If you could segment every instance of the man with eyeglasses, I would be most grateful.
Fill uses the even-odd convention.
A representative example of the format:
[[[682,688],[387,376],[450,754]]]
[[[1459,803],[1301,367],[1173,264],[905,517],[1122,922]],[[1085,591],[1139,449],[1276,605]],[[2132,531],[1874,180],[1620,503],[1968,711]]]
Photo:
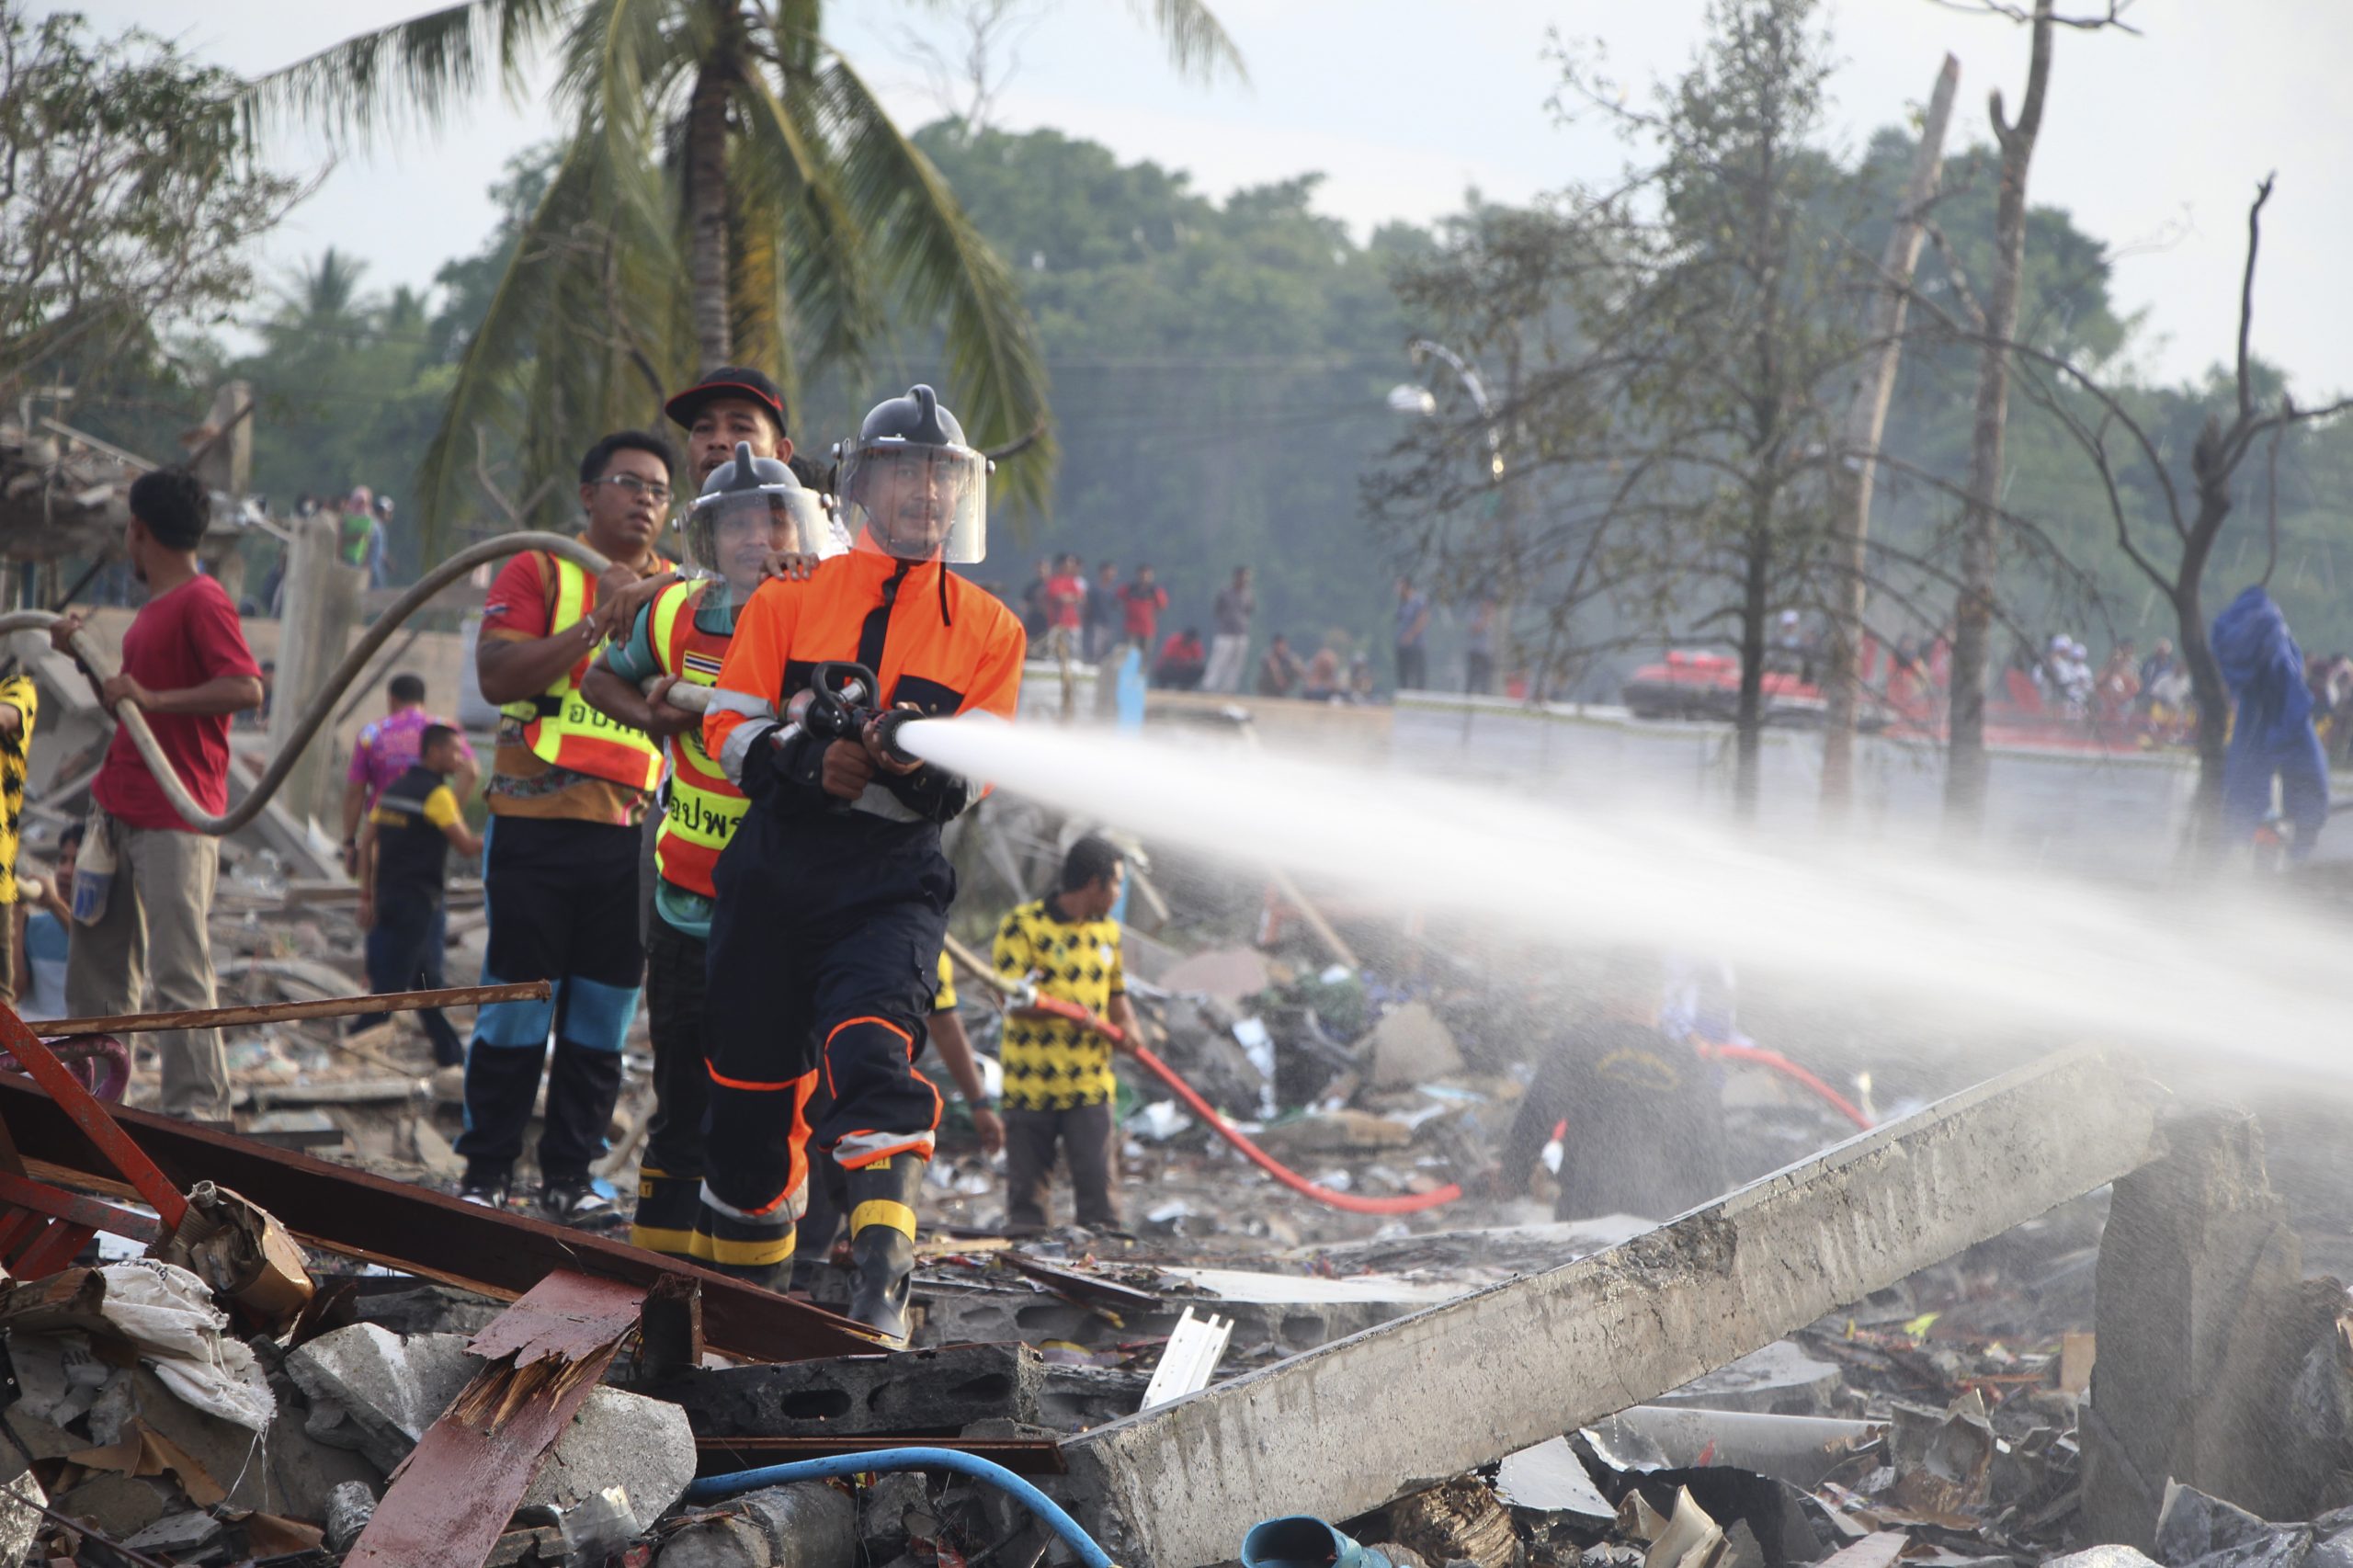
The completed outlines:
[[[642,588],[672,569],[654,546],[670,510],[676,456],[659,436],[621,430],[592,445],[580,466],[581,540],[615,564],[599,579],[572,562],[537,551],[512,557],[490,588],[476,659],[480,689],[502,712],[488,801],[484,886],[491,922],[483,975],[485,984],[547,979],[555,986],[550,1001],[493,1004],[480,1008],[465,1066],[466,1129],[455,1147],[468,1163],[460,1195],[467,1201],[504,1208],[550,1045],[555,1040],[539,1158],[542,1217],[577,1225],[611,1220],[612,1205],[591,1187],[590,1164],[600,1153],[621,1080],[621,1048],[637,1006],[645,961],[638,918],[641,827],[664,763],[656,740],[588,704],[578,688],[595,653],[643,599]]]

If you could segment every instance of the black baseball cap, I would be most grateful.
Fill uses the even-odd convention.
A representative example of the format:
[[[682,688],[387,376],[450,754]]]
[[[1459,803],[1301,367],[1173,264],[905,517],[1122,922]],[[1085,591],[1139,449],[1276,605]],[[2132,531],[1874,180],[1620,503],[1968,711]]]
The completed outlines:
[[[780,434],[788,430],[785,404],[780,391],[771,378],[755,368],[730,366],[710,370],[697,384],[672,396],[665,404],[665,415],[682,428],[690,430],[703,407],[710,402],[729,397],[755,402],[771,412]]]

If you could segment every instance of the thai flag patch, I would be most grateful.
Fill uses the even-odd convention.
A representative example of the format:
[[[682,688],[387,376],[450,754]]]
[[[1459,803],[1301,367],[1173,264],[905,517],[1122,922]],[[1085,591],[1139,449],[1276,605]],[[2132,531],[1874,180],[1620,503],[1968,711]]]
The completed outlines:
[[[684,655],[685,675],[689,677],[700,676],[715,681],[722,668],[722,659],[717,656],[689,652]]]

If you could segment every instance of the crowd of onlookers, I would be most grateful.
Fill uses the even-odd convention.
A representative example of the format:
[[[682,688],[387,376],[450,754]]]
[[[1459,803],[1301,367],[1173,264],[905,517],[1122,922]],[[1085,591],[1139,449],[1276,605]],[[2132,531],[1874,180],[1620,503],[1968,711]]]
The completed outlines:
[[[1373,660],[1345,631],[1326,631],[1312,653],[1301,653],[1286,632],[1274,632],[1253,662],[1258,607],[1250,567],[1238,565],[1213,597],[1206,631],[1199,619],[1163,630],[1171,597],[1148,562],[1125,573],[1116,562],[1099,562],[1091,576],[1074,552],[1040,560],[1015,606],[1028,631],[1033,655],[1116,666],[1131,648],[1137,653],[1150,685],[1165,689],[1237,693],[1327,702],[1370,702],[1378,693]],[[1393,627],[1394,686],[1399,691],[1427,688],[1427,644],[1432,602],[1407,576],[1397,580]],[[1463,623],[1466,687],[1483,694],[1495,680],[1495,600],[1482,596]]]

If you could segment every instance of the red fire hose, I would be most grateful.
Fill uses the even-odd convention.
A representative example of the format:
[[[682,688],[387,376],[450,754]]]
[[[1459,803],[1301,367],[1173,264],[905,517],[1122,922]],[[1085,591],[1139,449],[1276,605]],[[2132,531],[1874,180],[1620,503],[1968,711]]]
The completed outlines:
[[[1165,1084],[1195,1115],[1255,1165],[1286,1187],[1324,1204],[1350,1212],[1382,1215],[1419,1212],[1451,1202],[1461,1197],[1461,1187],[1451,1183],[1426,1193],[1382,1198],[1358,1196],[1323,1187],[1290,1170],[1233,1127],[1168,1065],[1141,1044],[1129,1044],[1119,1028],[1075,1004],[1042,995],[1021,998],[1022,1006],[1053,1014],[1098,1032],[1118,1044],[1124,1044],[1137,1062]]]
[[[1750,1063],[1779,1072],[1802,1085],[1865,1132],[1876,1130],[1872,1119],[1817,1075],[1778,1052],[1757,1047],[1695,1039],[1694,1045],[1704,1058]]]
[[[1080,1006],[1027,990],[1013,998],[1018,1006],[1058,1016],[1094,1030],[1118,1044],[1126,1045],[1131,1054],[1222,1139],[1281,1184],[1321,1203],[1350,1212],[1391,1215],[1423,1211],[1454,1201],[1462,1196],[1460,1187],[1451,1183],[1427,1193],[1384,1198],[1361,1197],[1322,1187],[1286,1167],[1234,1128],[1177,1074],[1146,1047],[1128,1044],[1122,1030]],[[1747,1045],[1695,1039],[1694,1045],[1708,1059],[1750,1063],[1782,1074],[1811,1092],[1863,1131],[1875,1130],[1874,1120],[1820,1077],[1776,1051]],[[999,989],[1012,990],[989,969],[967,958],[966,968]]]

